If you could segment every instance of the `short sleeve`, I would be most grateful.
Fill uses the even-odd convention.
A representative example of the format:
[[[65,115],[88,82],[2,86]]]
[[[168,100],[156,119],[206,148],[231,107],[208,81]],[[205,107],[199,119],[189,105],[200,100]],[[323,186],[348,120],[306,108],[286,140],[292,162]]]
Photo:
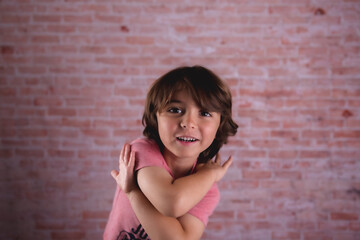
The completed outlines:
[[[130,144],[131,146],[131,150],[135,152],[135,171],[137,171],[141,169],[142,168],[150,166],[156,166],[163,167],[165,162],[165,161],[158,146],[156,142],[152,140],[144,138],[139,138],[134,141]]]
[[[202,200],[189,211],[189,215],[190,214],[196,217],[201,220],[204,224],[204,226],[207,226],[208,220],[211,214],[212,214],[220,200],[220,194],[217,186],[216,183],[215,183]]]

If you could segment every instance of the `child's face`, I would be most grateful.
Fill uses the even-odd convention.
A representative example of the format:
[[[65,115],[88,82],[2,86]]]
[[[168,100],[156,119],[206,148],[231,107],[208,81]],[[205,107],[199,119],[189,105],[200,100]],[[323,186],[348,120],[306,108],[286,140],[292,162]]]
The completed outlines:
[[[165,108],[157,113],[158,129],[160,138],[165,147],[164,150],[164,156],[171,153],[171,156],[178,158],[194,158],[195,161],[200,153],[209,147],[215,138],[218,128],[220,124],[221,114],[217,112],[207,112],[199,107],[194,101],[187,91],[181,90],[174,94],[170,102],[165,107]]]

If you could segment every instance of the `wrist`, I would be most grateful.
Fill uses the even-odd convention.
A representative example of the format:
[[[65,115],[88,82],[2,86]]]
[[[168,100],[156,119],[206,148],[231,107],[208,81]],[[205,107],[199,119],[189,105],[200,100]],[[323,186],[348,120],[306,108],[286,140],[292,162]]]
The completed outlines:
[[[206,174],[205,175],[209,176],[210,179],[211,177],[212,182],[214,182],[215,183],[217,179],[217,177],[215,169],[211,168],[208,168],[204,167],[203,169],[202,167],[200,171],[198,171],[202,174]]]
[[[141,192],[139,188],[135,188],[127,192],[125,192],[125,193],[130,201],[131,198],[137,197],[135,196],[139,194],[139,192]]]

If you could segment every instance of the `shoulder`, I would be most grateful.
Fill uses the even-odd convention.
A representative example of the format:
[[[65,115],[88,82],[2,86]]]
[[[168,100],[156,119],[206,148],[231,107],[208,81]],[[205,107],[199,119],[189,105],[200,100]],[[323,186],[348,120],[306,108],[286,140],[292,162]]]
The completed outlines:
[[[154,147],[159,148],[157,144],[154,140],[146,138],[138,138],[136,139],[129,144],[133,147],[144,148],[145,148],[145,149]]]
[[[162,166],[164,161],[163,156],[161,152],[159,147],[155,141],[147,138],[140,138],[131,142],[131,151],[135,152],[136,164],[135,169],[138,170],[145,167],[150,166]]]
[[[131,146],[131,150],[139,154],[146,156],[147,155],[158,157],[162,156],[160,149],[157,143],[153,140],[145,138],[140,138],[135,140],[130,144]]]

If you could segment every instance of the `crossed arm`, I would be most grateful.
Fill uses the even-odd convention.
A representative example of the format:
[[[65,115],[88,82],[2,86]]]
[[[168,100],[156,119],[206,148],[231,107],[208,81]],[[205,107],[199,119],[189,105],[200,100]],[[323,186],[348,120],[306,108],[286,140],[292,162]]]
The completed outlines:
[[[199,202],[206,194],[214,183],[222,178],[225,174],[232,161],[231,157],[221,166],[220,159],[218,155],[215,161],[205,164],[194,174],[174,180],[166,170],[156,167],[150,167],[144,168],[138,171],[137,178],[139,186],[136,184],[134,171],[135,153],[130,151],[130,145],[125,144],[121,152],[119,160],[119,166],[121,174],[114,169],[111,173],[112,175],[129,199],[135,213],[145,230],[152,239],[200,239],[205,227],[201,221],[187,212]]]

